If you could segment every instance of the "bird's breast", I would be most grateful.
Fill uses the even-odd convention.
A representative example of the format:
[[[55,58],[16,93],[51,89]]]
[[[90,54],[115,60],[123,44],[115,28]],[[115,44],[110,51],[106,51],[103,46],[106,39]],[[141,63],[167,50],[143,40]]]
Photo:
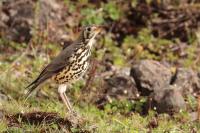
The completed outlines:
[[[90,49],[79,49],[74,55],[69,58],[69,62],[67,66],[60,72],[56,75],[54,79],[55,79],[57,83],[61,84],[66,83],[71,83],[77,80],[83,76],[87,70],[89,66],[89,60],[88,60],[91,54],[90,53]]]

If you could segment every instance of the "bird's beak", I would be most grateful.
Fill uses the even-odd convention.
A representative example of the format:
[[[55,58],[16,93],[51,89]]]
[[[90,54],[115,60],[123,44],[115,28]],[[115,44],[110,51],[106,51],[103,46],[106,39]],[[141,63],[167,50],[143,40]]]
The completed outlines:
[[[97,34],[99,33],[103,30],[103,26],[96,26],[95,29],[94,29]]]

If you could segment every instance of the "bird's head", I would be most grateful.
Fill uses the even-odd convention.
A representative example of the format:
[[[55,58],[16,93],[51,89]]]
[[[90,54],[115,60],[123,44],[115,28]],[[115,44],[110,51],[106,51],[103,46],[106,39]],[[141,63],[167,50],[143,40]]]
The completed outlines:
[[[86,26],[88,27],[84,27],[83,30],[83,35],[84,39],[87,39],[85,40],[89,39],[88,40],[91,39],[95,38],[96,35],[101,32],[102,28],[102,26]]]
[[[80,43],[80,41],[86,44],[92,44],[95,37],[102,31],[103,27],[104,26],[100,26],[93,25],[89,26],[86,26],[81,28],[80,31],[81,29],[81,34],[78,40]]]

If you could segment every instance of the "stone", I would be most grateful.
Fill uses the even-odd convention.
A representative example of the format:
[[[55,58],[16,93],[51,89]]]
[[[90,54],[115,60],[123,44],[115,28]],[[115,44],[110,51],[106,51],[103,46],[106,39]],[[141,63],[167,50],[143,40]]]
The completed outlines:
[[[133,66],[131,70],[131,75],[134,79],[136,83],[138,90],[141,94],[141,95],[148,96],[151,92],[160,91],[158,90],[163,90],[164,86],[169,85],[171,80],[172,74],[169,68],[168,68],[162,64],[156,61],[150,60],[143,60]]]
[[[148,107],[151,108],[155,110],[159,113],[169,113],[180,112],[178,111],[186,109],[186,104],[180,90],[180,88],[175,85],[169,85],[167,86],[161,90],[155,92],[151,94],[149,100],[150,98],[148,105],[152,105]]]
[[[134,80],[129,76],[121,75],[115,75],[113,76],[112,76],[105,81],[106,94],[107,95],[110,97],[118,99],[133,99],[138,97],[139,95],[139,94],[136,87]]]
[[[196,94],[200,94],[200,79],[197,72],[193,71],[192,69],[182,68],[178,68],[176,74],[174,75],[173,82],[170,84],[174,84],[180,87],[181,88],[181,92],[185,95],[187,95],[189,93],[196,95]]]
[[[106,78],[103,78],[103,85],[101,88],[103,89],[101,93],[101,96],[97,98],[94,99],[96,99],[95,104],[96,104],[98,108],[103,108],[106,103],[110,103],[114,100],[132,100],[137,99],[139,98],[139,94],[137,89],[136,84],[132,77],[130,75],[130,68],[126,68],[122,69],[118,69],[110,75],[106,76]]]
[[[191,112],[190,114],[189,112],[190,120],[191,121],[193,122],[198,120],[198,113],[196,112]]]

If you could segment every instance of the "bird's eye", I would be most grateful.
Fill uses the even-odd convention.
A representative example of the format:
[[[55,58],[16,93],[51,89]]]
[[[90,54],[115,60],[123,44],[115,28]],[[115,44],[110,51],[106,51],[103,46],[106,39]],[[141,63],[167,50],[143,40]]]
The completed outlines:
[[[90,26],[89,28],[88,26],[87,31],[89,31],[90,33],[91,29]]]

